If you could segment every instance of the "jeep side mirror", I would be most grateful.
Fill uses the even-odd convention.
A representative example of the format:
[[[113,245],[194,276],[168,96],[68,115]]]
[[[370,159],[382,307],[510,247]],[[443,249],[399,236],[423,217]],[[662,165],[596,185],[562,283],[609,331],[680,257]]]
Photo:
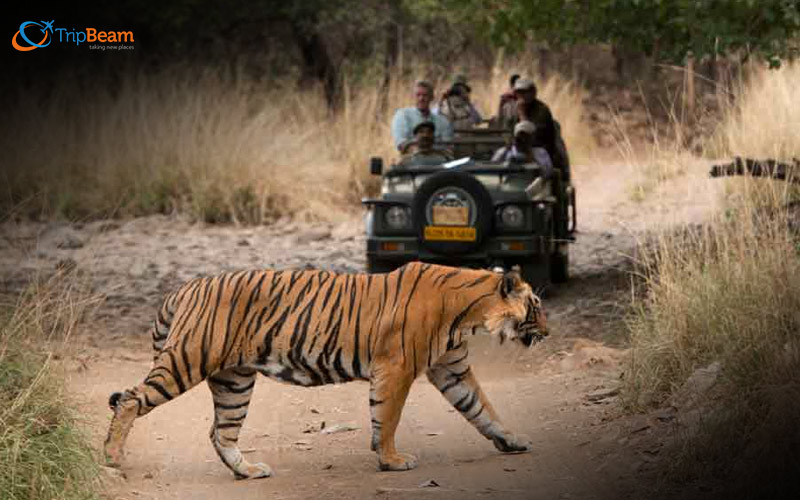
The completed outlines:
[[[381,157],[371,157],[370,160],[370,173],[373,175],[378,175],[378,176],[382,175],[383,165],[383,161]]]

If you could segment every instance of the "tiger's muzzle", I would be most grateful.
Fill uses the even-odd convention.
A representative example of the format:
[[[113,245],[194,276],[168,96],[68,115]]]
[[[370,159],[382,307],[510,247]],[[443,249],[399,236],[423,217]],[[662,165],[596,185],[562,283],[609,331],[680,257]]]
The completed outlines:
[[[546,322],[546,317],[543,311],[537,309],[533,314],[529,313],[527,318],[518,325],[517,330],[517,337],[524,345],[528,347],[543,340],[549,335]]]
[[[546,329],[542,330],[535,324],[530,324],[530,326],[526,325],[520,325],[520,334],[518,338],[527,348],[534,344],[539,342],[549,335],[549,333]]]

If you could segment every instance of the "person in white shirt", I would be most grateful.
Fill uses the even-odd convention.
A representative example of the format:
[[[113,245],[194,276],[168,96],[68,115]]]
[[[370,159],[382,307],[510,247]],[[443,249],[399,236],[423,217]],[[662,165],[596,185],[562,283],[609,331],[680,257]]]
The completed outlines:
[[[396,111],[392,121],[391,128],[393,139],[396,147],[402,153],[406,152],[408,147],[414,140],[414,128],[422,122],[428,121],[433,122],[435,129],[435,143],[448,142],[453,140],[453,126],[447,118],[432,111],[430,105],[434,96],[433,86],[427,81],[421,80],[416,82],[414,87],[416,103],[414,107],[401,108]]]

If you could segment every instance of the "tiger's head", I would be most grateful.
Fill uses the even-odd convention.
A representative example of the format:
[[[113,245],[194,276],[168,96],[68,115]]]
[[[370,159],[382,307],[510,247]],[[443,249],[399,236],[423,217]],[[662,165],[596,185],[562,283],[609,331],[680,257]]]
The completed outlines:
[[[486,314],[485,326],[491,335],[497,335],[502,343],[506,340],[519,341],[527,347],[544,339],[548,334],[545,314],[542,308],[541,300],[521,277],[518,271],[513,270],[503,274],[502,278],[499,280],[497,292],[500,300],[496,301],[494,306]]]

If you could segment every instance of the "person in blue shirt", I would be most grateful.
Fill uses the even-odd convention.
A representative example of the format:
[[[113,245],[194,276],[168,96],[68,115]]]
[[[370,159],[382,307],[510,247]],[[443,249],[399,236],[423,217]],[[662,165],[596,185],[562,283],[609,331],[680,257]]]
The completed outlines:
[[[453,127],[447,118],[432,111],[430,105],[434,97],[434,88],[428,81],[421,80],[416,82],[414,87],[415,91],[416,106],[398,109],[392,119],[391,128],[393,139],[396,147],[401,153],[405,153],[414,140],[414,129],[421,123],[427,121],[432,122],[435,128],[435,143],[448,142],[453,140]]]

